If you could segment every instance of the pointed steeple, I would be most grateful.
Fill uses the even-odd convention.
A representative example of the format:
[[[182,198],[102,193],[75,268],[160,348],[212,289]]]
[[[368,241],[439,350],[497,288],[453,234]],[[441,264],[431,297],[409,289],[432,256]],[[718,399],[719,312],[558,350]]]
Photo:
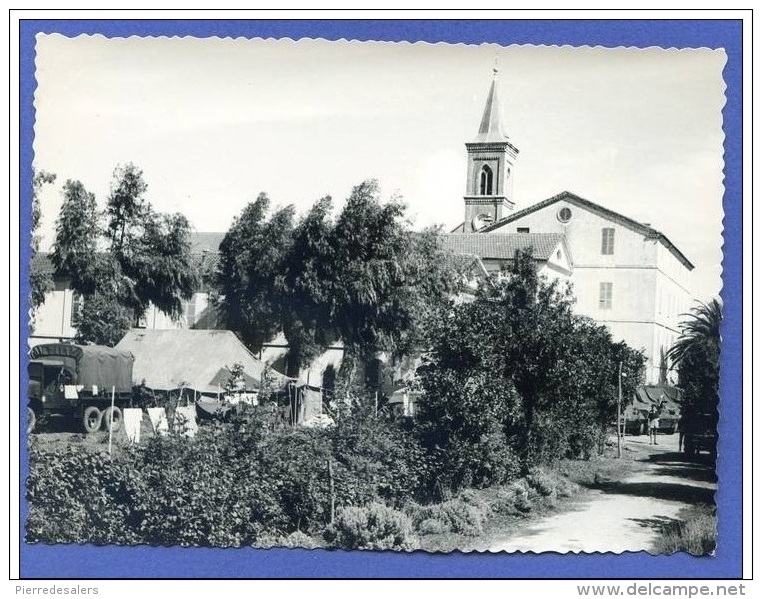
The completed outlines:
[[[493,70],[493,80],[488,95],[478,133],[474,141],[483,143],[496,142],[504,142],[508,140],[508,136],[505,133],[500,107],[500,103],[498,89],[498,70],[496,66]]]
[[[465,144],[468,156],[465,202],[465,232],[480,230],[486,223],[498,221],[513,208],[513,168],[519,152],[506,135],[501,115],[498,91],[497,68],[493,68],[493,80],[490,87],[478,134],[474,140]]]

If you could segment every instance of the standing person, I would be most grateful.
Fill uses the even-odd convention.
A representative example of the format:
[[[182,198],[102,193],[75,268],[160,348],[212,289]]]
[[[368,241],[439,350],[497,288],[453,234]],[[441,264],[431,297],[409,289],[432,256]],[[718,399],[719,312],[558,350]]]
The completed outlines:
[[[686,418],[685,413],[681,411],[681,414],[678,423],[679,442],[678,445],[678,452],[682,451],[683,447],[686,430]]]
[[[648,417],[649,443],[654,445],[658,444],[656,440],[657,433],[659,425],[659,421],[660,409],[658,409],[656,405],[652,405]]]

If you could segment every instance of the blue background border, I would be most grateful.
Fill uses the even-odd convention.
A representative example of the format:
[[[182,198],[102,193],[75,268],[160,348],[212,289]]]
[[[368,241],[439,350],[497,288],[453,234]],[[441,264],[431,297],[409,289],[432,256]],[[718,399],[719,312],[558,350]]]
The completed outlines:
[[[23,527],[27,511],[22,488],[27,466],[26,437],[21,440],[21,518],[20,565],[22,578],[293,578],[305,577],[464,578],[736,578],[742,577],[742,47],[742,22],[738,20],[652,20],[405,20],[321,21],[291,20],[215,21],[193,20],[24,20],[20,22],[20,230],[21,256],[20,315],[28,314],[28,249],[30,245],[34,72],[35,34],[55,32],[70,36],[99,33],[108,36],[190,35],[200,37],[275,37],[373,40],[516,44],[581,45],[694,48],[699,47],[724,48],[729,58],[723,74],[727,85],[727,103],[723,111],[725,136],[725,235],[723,281],[724,318],[721,383],[722,413],[720,429],[718,512],[718,547],[715,557],[653,556],[643,553],[618,555],[578,555],[406,554],[309,550],[228,550],[137,547],[51,546],[24,544]],[[21,355],[26,354],[27,323],[22,315],[20,325]],[[20,372],[21,390],[26,388],[24,365]],[[21,410],[20,429],[25,430],[25,411]]]

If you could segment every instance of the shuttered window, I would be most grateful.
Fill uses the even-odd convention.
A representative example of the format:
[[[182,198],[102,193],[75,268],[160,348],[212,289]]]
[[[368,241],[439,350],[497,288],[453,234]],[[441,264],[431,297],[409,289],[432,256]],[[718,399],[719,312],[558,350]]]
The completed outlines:
[[[613,284],[611,282],[601,282],[599,289],[599,309],[612,309]]]
[[[601,253],[604,255],[614,255],[614,234],[615,230],[612,228],[602,228],[602,236]]]

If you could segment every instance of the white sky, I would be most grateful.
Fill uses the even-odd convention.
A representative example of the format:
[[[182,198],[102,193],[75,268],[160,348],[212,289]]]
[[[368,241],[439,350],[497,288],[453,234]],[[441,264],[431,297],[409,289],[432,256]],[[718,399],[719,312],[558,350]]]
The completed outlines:
[[[99,36],[71,38],[41,34],[37,39],[35,167],[58,174],[56,184],[43,193],[43,248],[50,246],[61,198],[60,187],[68,179],[78,179],[104,204],[115,165],[131,161],[143,169],[149,187],[148,198],[159,211],[182,211],[199,231],[225,231],[246,203],[265,190],[275,205],[295,204],[301,213],[322,195],[333,195],[337,210],[356,183],[377,177],[385,196],[401,194],[418,226],[441,223],[449,230],[462,221],[466,163],[465,143],[476,135],[496,58],[500,69],[500,97],[508,134],[520,151],[515,174],[514,199],[518,210],[566,190],[661,230],[696,264],[692,284],[694,295],[705,300],[721,289],[722,155],[721,109],[724,104],[724,51],[705,50],[622,49],[410,43],[168,38],[109,39]]]

